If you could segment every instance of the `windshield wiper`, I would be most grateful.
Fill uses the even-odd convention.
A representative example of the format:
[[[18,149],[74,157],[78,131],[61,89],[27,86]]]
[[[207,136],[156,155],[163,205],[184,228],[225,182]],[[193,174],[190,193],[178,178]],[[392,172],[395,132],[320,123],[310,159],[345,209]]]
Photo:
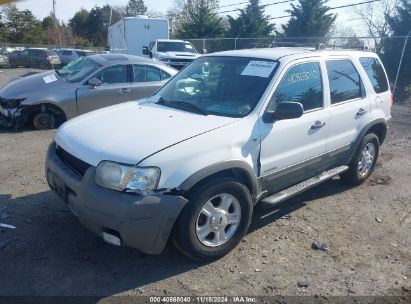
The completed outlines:
[[[56,68],[55,70],[56,74],[60,76],[61,78],[62,76],[62,75]]]
[[[197,113],[203,115],[207,116],[208,114],[208,112],[203,109],[199,107],[194,104],[190,103],[186,101],[180,100],[165,101],[161,96],[157,103],[158,104],[166,106],[169,105],[173,105],[180,109],[188,110],[188,108]]]

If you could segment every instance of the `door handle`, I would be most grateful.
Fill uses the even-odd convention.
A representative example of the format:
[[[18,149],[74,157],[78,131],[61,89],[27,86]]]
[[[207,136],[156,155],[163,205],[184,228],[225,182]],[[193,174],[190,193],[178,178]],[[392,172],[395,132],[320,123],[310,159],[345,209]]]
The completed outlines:
[[[311,126],[311,129],[318,129],[323,128],[326,124],[325,122],[317,121]]]
[[[367,110],[363,108],[360,108],[357,113],[358,116],[361,116],[367,113]]]
[[[130,93],[131,91],[131,90],[127,88],[123,88],[119,90],[120,94]]]

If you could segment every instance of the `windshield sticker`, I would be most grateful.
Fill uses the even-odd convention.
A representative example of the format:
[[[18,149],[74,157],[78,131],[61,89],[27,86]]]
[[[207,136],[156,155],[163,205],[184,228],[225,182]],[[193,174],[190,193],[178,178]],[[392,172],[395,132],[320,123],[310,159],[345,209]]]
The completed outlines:
[[[275,62],[259,61],[250,61],[241,74],[243,76],[254,76],[268,78],[277,65],[277,63]]]
[[[51,83],[57,81],[57,79],[55,75],[53,74],[51,75],[50,75],[43,77],[43,80],[46,84]]]

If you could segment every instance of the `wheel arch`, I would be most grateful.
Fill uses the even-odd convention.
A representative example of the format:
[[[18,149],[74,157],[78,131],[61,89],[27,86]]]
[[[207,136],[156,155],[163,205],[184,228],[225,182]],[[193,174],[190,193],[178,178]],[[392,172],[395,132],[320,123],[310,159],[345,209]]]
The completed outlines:
[[[388,128],[385,118],[384,120],[382,117],[371,122],[363,128],[363,129],[352,146],[350,156],[349,160],[350,159],[351,160],[355,154],[364,136],[368,134],[373,133],[378,137],[380,145],[385,141],[385,139]]]
[[[234,161],[228,161],[216,164],[203,168],[190,176],[179,186],[179,189],[186,193],[191,191],[195,188],[199,186],[208,181],[217,177],[228,177],[236,179],[242,182],[248,189],[253,199],[257,198],[258,185],[257,178],[252,168],[248,164],[241,161],[232,160]]]
[[[67,120],[67,116],[65,112],[62,108],[55,104],[50,102],[43,102],[38,104],[30,105],[26,105],[27,119],[32,118],[37,114],[39,113],[50,112],[55,115],[63,122]]]

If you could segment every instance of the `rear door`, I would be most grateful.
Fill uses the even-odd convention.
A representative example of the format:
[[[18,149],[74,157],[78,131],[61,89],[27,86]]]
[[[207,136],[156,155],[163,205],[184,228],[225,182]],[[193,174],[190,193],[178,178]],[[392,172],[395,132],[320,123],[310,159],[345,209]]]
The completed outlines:
[[[331,152],[335,155],[348,153],[352,143],[356,140],[362,130],[371,120],[371,113],[370,103],[362,79],[358,70],[353,61],[349,58],[335,58],[331,57],[326,60],[327,76],[330,90],[329,94],[331,119],[330,124],[329,134],[327,142],[327,152]]]
[[[77,89],[77,102],[79,114],[81,114],[100,108],[124,102],[131,100],[131,93],[130,74],[131,65],[115,65],[104,69],[91,78],[98,78],[101,82],[101,86],[95,87],[93,88],[86,83]]]
[[[373,91],[373,94],[369,97],[371,104],[372,109],[371,114],[373,117],[373,119],[381,117],[385,119],[389,118],[391,111],[392,99],[392,95],[389,86],[388,80],[382,64],[380,60],[376,57],[360,57],[359,60],[366,73],[371,86],[370,91]]]
[[[309,175],[314,176],[316,172],[321,166],[322,156],[325,152],[327,135],[329,127],[329,112],[325,105],[325,92],[320,59],[293,63],[282,76],[266,110],[275,110],[276,104],[283,102],[300,102],[304,108],[304,113],[302,117],[295,119],[277,121],[273,123],[264,122],[261,115],[259,122],[259,126],[261,134],[260,171],[265,189],[273,192],[304,179]]]

